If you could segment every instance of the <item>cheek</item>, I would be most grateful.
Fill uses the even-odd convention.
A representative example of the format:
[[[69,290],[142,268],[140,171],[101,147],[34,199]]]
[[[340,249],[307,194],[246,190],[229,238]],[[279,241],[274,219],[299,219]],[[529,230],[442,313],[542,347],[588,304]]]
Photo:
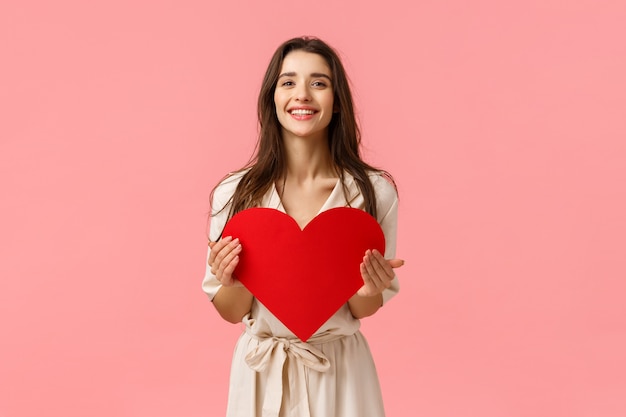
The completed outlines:
[[[327,100],[326,104],[326,108],[333,112],[336,111],[336,110],[338,107],[333,99],[333,97],[331,97]]]
[[[335,107],[334,102],[335,104],[334,95],[332,93],[325,96],[325,103],[326,107],[330,108],[334,108]]]
[[[282,98],[281,94],[279,94],[276,90],[273,95],[273,99],[274,105],[276,108],[279,108],[283,102],[284,101]]]

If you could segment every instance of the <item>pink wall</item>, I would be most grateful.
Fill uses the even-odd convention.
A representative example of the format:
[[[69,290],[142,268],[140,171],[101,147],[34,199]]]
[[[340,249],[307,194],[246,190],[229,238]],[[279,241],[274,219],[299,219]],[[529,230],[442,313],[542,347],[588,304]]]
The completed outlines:
[[[240,328],[221,321],[200,289],[206,248],[205,223],[210,188],[224,173],[245,163],[255,139],[255,101],[264,69],[275,47],[290,36],[316,34],[340,49],[353,82],[369,160],[393,172],[401,190],[399,255],[408,261],[401,271],[402,293],[375,317],[363,322],[381,377],[389,416],[469,417],[569,416],[609,417],[626,416],[626,116],[626,7],[622,1],[387,1],[378,6],[361,1],[276,2],[248,1],[229,2],[116,0],[104,2],[24,0],[0,5],[0,233],[0,417],[192,417],[224,415],[230,354]]]

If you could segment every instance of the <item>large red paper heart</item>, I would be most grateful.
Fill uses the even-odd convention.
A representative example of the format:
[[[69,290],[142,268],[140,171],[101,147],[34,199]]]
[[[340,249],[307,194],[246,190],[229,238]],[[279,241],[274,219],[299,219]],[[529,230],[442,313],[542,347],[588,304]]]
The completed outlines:
[[[383,232],[376,220],[366,212],[357,209],[341,207],[322,212],[301,229],[292,217],[275,209],[263,208],[252,208],[237,213],[226,225],[222,236],[231,236],[239,238],[243,248],[235,275],[252,293],[265,306],[290,330],[304,342],[319,329],[363,284],[359,266],[367,249],[376,249],[384,254],[385,241]]]

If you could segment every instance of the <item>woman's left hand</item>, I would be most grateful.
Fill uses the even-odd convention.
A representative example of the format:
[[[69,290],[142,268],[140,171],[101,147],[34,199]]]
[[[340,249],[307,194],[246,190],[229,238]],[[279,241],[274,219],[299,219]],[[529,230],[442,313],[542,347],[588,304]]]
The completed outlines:
[[[375,250],[368,250],[365,254],[363,261],[360,265],[360,271],[365,284],[358,290],[357,295],[366,297],[381,294],[385,289],[390,287],[391,283],[395,276],[393,269],[400,267],[405,263],[400,259],[393,259],[389,260],[385,259],[379,251]]]

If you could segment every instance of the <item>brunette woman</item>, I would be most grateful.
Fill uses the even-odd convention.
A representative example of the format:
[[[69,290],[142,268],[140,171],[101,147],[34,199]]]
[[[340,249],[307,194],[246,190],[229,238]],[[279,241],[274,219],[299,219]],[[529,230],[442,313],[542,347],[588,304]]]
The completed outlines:
[[[259,138],[254,157],[243,169],[229,175],[213,190],[208,265],[203,287],[221,316],[231,323],[243,322],[245,329],[235,348],[231,372],[227,417],[380,417],[384,411],[378,379],[368,344],[359,330],[360,319],[371,315],[398,292],[398,283],[393,269],[402,265],[403,261],[394,259],[398,201],[396,189],[389,175],[365,163],[359,155],[360,133],[356,122],[348,80],[341,62],[334,50],[320,39],[304,37],[289,40],[281,45],[274,54],[265,75],[258,100]],[[236,238],[221,235],[227,220],[238,212],[251,207],[268,207],[282,211],[294,218],[301,228],[322,211],[337,207],[352,207],[364,210],[377,219],[385,235],[387,252],[367,251],[360,266],[364,285],[305,343],[297,338],[237,280],[234,274],[241,252],[245,250]]]

